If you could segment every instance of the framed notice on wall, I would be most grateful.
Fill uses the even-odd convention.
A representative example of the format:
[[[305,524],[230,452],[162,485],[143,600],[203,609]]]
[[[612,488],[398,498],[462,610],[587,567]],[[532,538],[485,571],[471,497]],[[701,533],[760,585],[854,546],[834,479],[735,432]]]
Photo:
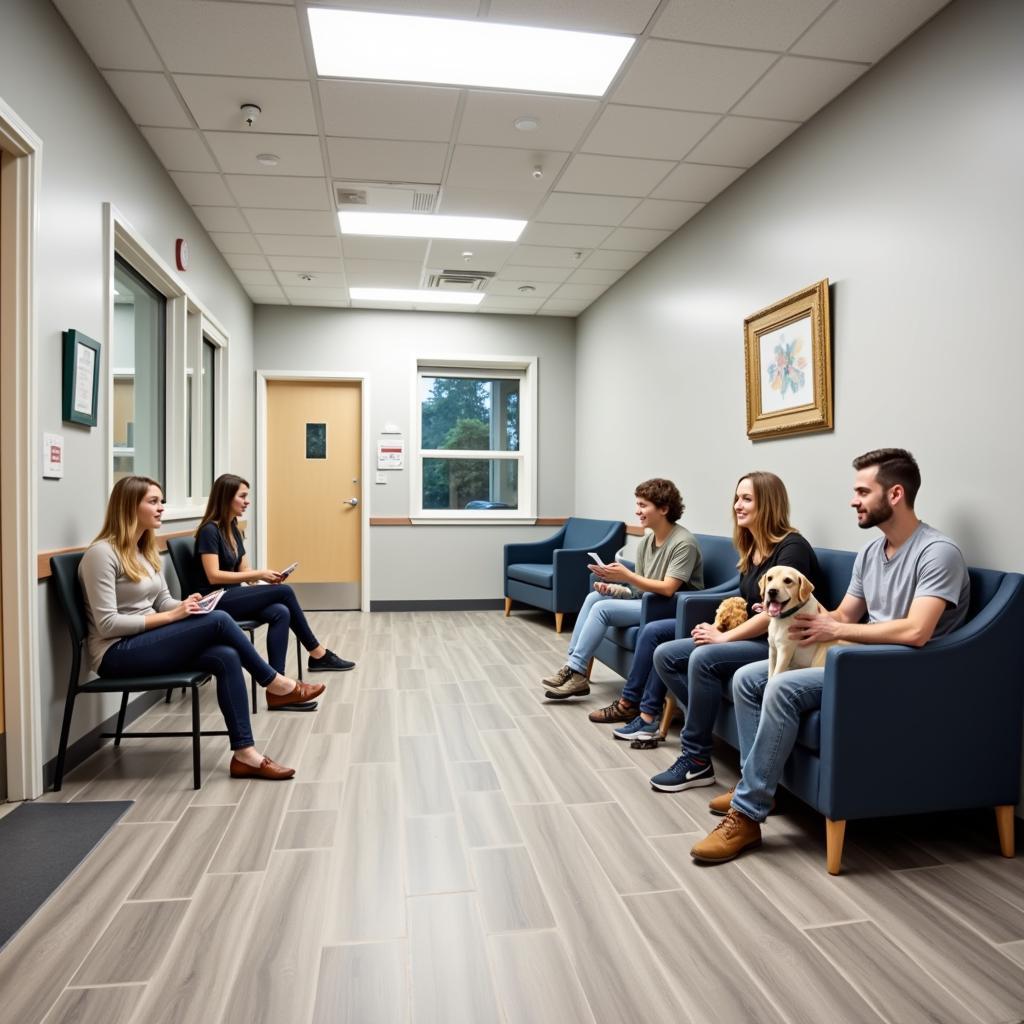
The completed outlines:
[[[64,331],[62,335],[63,349],[62,382],[62,416],[64,421],[93,427],[97,425],[98,394],[101,345],[81,332],[73,329]]]

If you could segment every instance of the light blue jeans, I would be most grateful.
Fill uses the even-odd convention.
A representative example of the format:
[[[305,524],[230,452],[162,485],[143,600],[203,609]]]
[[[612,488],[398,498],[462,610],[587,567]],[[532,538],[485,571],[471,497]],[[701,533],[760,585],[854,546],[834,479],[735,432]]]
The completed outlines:
[[[574,671],[585,674],[589,663],[609,626],[624,627],[639,625],[641,616],[642,599],[619,599],[608,597],[592,591],[586,599],[578,616],[568,649],[567,663]]]
[[[802,713],[821,706],[825,671],[823,667],[792,670],[777,674],[768,682],[768,660],[747,665],[734,672],[732,688],[739,740],[742,776],[733,796],[732,805],[748,817],[760,823],[766,818],[786,761],[795,744]]]

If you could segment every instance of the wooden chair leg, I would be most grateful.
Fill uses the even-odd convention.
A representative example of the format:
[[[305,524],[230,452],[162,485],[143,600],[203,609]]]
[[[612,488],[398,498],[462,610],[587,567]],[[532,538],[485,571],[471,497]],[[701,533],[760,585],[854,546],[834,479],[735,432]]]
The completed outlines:
[[[114,744],[115,747],[120,745],[129,697],[129,693],[126,691],[122,694],[122,698],[117,720],[115,733]]]
[[[674,697],[670,694],[666,694],[660,725],[660,735],[663,740],[667,735],[670,724],[677,707],[677,703]]]
[[[512,599],[508,597],[505,597],[504,602],[504,616],[509,617],[511,612],[512,604]]]
[[[561,634],[563,628],[564,612],[555,612],[556,633]]]
[[[826,818],[826,852],[828,873],[832,875],[839,875],[845,834],[846,820],[835,821]]]
[[[1001,853],[1004,857],[1013,858],[1015,854],[1014,809],[1014,805],[1003,805],[995,807],[995,813]]]

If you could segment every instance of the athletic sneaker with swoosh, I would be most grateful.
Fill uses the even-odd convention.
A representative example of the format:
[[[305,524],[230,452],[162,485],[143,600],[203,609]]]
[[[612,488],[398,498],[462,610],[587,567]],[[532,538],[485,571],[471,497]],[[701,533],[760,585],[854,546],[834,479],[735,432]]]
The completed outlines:
[[[714,769],[711,760],[704,761],[695,759],[692,755],[684,753],[668,769],[652,777],[650,781],[653,789],[665,792],[678,792],[693,788],[713,785],[715,781]]]

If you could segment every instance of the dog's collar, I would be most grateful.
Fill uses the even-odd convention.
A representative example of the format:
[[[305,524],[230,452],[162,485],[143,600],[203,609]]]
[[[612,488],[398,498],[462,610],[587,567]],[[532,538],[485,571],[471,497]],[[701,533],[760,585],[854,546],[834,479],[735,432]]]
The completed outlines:
[[[784,612],[780,613],[777,617],[779,619],[783,619],[791,616],[795,614],[802,609],[805,605],[802,605],[794,607]]]

